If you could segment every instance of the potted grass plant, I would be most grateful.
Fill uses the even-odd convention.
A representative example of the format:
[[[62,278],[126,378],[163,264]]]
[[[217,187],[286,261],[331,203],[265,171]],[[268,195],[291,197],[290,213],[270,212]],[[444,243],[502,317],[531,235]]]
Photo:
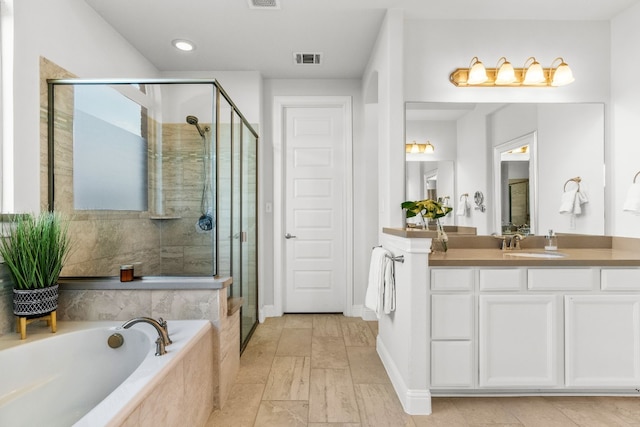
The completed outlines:
[[[4,238],[0,239],[0,254],[10,272],[14,282],[13,291],[14,313],[19,316],[38,316],[47,314],[57,309],[58,295],[58,280],[64,263],[69,253],[70,247],[70,239],[68,231],[68,222],[63,219],[60,213],[53,212],[43,212],[37,215],[26,214],[18,216],[7,225]]]

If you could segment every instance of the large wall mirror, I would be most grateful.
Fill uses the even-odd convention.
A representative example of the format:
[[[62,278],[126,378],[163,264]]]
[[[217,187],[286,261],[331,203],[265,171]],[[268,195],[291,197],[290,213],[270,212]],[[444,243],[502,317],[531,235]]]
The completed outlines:
[[[433,162],[450,161],[454,172],[454,189],[451,199],[455,205],[461,194],[474,191],[478,188],[486,188],[485,201],[487,208],[486,214],[474,212],[463,225],[477,226],[479,231],[494,232],[529,231],[536,234],[545,234],[549,228],[561,233],[603,235],[605,230],[604,203],[605,199],[604,166],[605,137],[604,108],[603,103],[514,103],[510,104],[434,103],[411,102],[406,104],[405,143],[430,141],[436,150],[423,160]],[[588,200],[580,215],[566,215],[559,212],[565,181],[577,176],[581,177],[581,190],[587,194]],[[407,153],[407,195],[415,185],[416,174],[409,173],[413,159]],[[525,137],[532,138],[534,142],[519,141]],[[453,216],[450,221],[461,220]]]
[[[537,166],[536,162],[537,152],[537,132],[534,131],[494,147],[493,159],[494,163],[493,172],[495,205],[500,208],[495,210],[495,229],[500,230],[500,234],[535,234],[537,230]]]

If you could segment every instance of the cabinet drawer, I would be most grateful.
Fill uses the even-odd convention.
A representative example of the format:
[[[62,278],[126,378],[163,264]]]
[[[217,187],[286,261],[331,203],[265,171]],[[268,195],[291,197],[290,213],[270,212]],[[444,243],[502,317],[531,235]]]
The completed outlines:
[[[485,268],[479,270],[479,281],[480,291],[507,291],[511,290],[516,291],[525,289],[526,277],[526,269],[483,269]]]
[[[558,290],[567,290],[571,291],[580,290],[594,290],[599,288],[599,275],[597,269],[587,268],[560,268],[546,269],[542,268],[538,269],[530,268],[528,271],[528,289],[549,291]]]
[[[470,291],[473,289],[474,281],[474,269],[465,269],[462,268],[458,269],[431,269],[431,290],[442,290],[451,291],[455,290],[464,291]]]
[[[631,290],[636,291],[640,290],[640,268],[631,268],[627,269],[601,269],[601,284],[602,290],[621,291],[629,291]]]
[[[432,339],[471,339],[472,335],[474,314],[473,305],[473,296],[469,294],[460,294],[446,295],[431,295],[432,307],[431,315],[432,325]]]

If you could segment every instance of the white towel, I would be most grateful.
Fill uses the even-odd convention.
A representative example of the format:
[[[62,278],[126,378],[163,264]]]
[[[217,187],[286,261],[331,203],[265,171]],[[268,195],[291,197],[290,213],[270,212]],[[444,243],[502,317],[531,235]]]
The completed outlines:
[[[635,213],[636,215],[640,215],[640,182],[638,183],[633,183],[629,189],[627,195],[623,208],[624,211],[629,212]]]
[[[559,212],[562,213],[568,213],[570,214],[574,213],[576,198],[577,190],[575,189],[573,190],[565,191],[562,196],[561,201]]]
[[[383,310],[385,314],[389,314],[394,311],[396,307],[395,290],[395,264],[393,260],[389,257],[385,257],[384,279],[383,296]]]
[[[456,215],[459,216],[466,216],[468,211],[469,211],[469,206],[468,202],[466,198],[464,198],[464,200],[459,203],[456,211]]]
[[[562,196],[561,201],[559,212],[562,213],[576,215],[580,215],[582,212],[582,205],[588,202],[588,198],[585,192],[576,189],[564,192]]]
[[[394,271],[392,256],[390,252],[380,247],[377,247],[372,250],[367,290],[365,297],[365,306],[375,312],[379,319],[382,312],[389,313],[395,310],[395,294]]]
[[[582,205],[588,202],[587,194],[583,191],[578,191],[576,194],[573,213],[576,215],[578,215],[582,213]]]

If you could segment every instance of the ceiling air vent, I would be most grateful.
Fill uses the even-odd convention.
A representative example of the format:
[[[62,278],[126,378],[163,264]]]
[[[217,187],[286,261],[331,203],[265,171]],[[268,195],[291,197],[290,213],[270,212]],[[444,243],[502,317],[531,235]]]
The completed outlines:
[[[280,4],[279,0],[248,0],[249,8],[252,9],[280,9]]]
[[[294,53],[294,60],[295,64],[302,65],[308,64],[315,65],[321,65],[321,53]]]

